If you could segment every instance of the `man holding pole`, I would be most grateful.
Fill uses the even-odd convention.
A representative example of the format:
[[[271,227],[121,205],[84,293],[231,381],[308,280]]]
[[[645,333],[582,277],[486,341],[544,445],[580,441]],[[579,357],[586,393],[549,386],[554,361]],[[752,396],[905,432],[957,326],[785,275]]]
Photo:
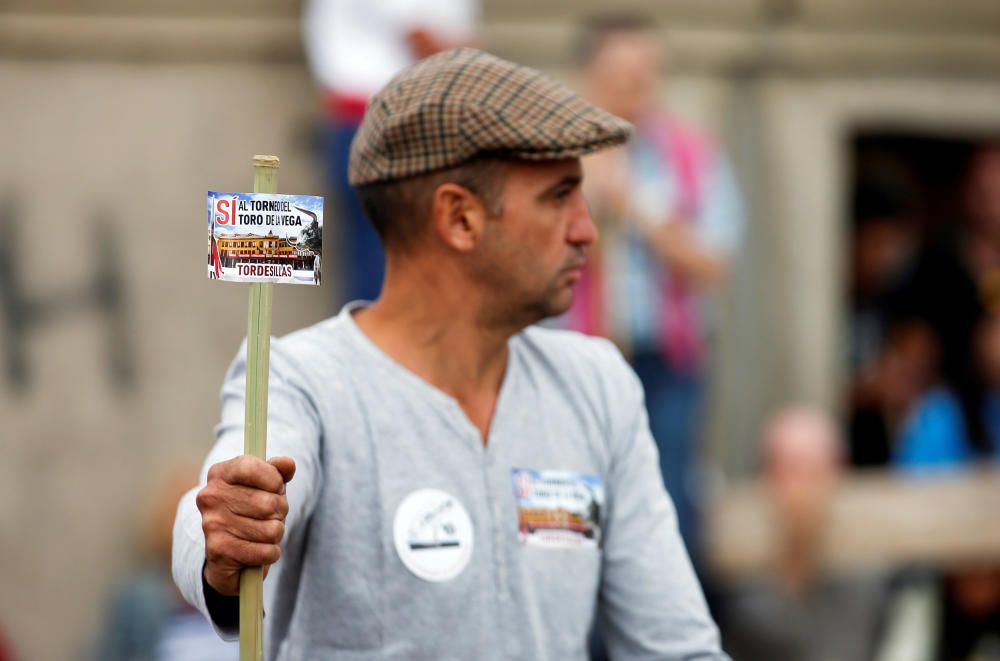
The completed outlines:
[[[237,357],[223,390],[223,415],[202,488],[182,499],[175,528],[174,575],[183,593],[226,637],[235,635],[239,576],[244,568],[276,564],[267,580],[266,657],[281,659],[582,659],[596,612],[614,659],[726,659],[677,530],[673,507],[663,487],[638,380],[609,342],[532,325],[568,309],[589,246],[598,238],[580,190],[580,156],[625,142],[630,128],[539,73],[472,49],[458,49],[429,58],[400,74],[372,100],[351,152],[351,179],[387,249],[384,290],[374,304],[351,303],[338,316],[271,344],[268,432],[269,462],[242,455],[245,361]]]

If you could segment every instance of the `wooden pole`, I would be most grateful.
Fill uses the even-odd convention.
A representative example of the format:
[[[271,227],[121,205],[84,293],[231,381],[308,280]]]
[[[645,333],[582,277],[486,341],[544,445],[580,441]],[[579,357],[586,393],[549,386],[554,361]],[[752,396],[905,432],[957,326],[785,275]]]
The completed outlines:
[[[266,460],[267,409],[270,341],[273,285],[269,283],[251,283],[250,287],[248,315],[245,430],[244,453]],[[262,661],[263,654],[263,570],[259,567],[243,569],[240,579],[240,661]],[[276,193],[279,159],[274,156],[256,155],[253,160],[254,193]]]

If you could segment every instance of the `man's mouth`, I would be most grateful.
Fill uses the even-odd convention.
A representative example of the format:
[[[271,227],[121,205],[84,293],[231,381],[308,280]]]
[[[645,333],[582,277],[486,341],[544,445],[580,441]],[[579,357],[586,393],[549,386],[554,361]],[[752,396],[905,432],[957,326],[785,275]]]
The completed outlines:
[[[562,276],[568,277],[570,281],[574,283],[582,277],[583,268],[585,263],[584,259],[579,261],[576,261],[565,267],[561,272]]]
[[[567,265],[563,269],[564,272],[577,272],[581,271],[586,263],[586,258],[580,258],[574,260]]]

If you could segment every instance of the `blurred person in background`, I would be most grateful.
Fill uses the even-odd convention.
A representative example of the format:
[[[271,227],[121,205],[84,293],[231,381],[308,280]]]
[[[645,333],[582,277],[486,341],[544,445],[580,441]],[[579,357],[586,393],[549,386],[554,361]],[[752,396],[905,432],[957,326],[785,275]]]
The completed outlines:
[[[803,407],[789,407],[772,416],[763,433],[762,444],[764,490],[775,521],[775,543],[770,574],[735,587],[723,599],[720,619],[725,645],[735,660],[749,661],[864,661],[871,658],[877,649],[887,593],[886,580],[874,575],[832,575],[823,571],[821,565],[829,512],[843,473],[843,442],[832,420],[821,411]]]
[[[894,466],[907,473],[921,474],[966,468],[980,460],[1000,460],[1000,313],[994,312],[980,320],[974,332],[973,358],[976,370],[974,383],[981,389],[977,396],[978,432],[969,424],[956,393],[945,387],[933,388],[923,396],[908,417],[894,449]],[[941,580],[940,607],[932,624],[933,656],[934,661],[994,661],[1000,658],[1000,562],[987,562],[959,567],[945,573]]]
[[[368,100],[397,73],[411,64],[432,54],[472,42],[478,15],[478,0],[390,0],[382,3],[365,0],[308,0],[304,8],[303,33],[307,58],[314,78],[323,92],[328,121],[325,154],[329,187],[336,197],[337,211],[335,217],[341,230],[342,295],[347,300],[375,300],[380,290],[384,273],[383,245],[367,220],[347,176],[350,145],[363,117]]]
[[[934,657],[935,661],[1000,661],[1000,566],[996,562],[963,569],[952,573],[945,579],[943,604],[937,625],[938,631]]]
[[[949,388],[941,387],[928,391],[913,410],[901,430],[893,452],[895,464],[908,470],[933,470],[959,468],[980,460],[1000,460],[1000,313],[993,313],[980,321],[975,330],[972,356],[975,365],[974,382],[977,387],[974,412],[977,418],[974,424],[964,415],[961,403],[956,394]]]
[[[7,641],[7,640],[1,628],[0,631],[0,661],[15,661],[15,657],[12,650]]]
[[[887,339],[896,321],[899,291],[912,269],[918,246],[913,194],[892,177],[868,175],[857,187],[853,202],[853,225],[850,266],[851,307],[849,321],[849,345],[850,392],[848,397],[850,414],[850,463],[857,467],[883,466],[889,463],[892,443],[888,419],[881,400],[889,394],[881,391],[892,384],[884,383],[892,354],[886,351]]]
[[[895,183],[867,181],[860,184],[853,201],[853,225],[850,272],[851,282],[852,314],[850,352],[850,366],[853,374],[861,373],[874,362],[884,343],[890,315],[896,306],[895,298],[905,279],[910,275],[918,247],[916,231],[918,221],[914,207],[914,194]]]
[[[184,466],[169,473],[155,491],[146,522],[144,549],[146,557],[142,567],[124,580],[113,597],[106,616],[96,652],[92,657],[95,661],[223,661],[239,659],[239,645],[235,643],[222,641],[199,612],[184,601],[171,576],[172,529],[177,506],[183,494],[197,483],[197,466]]]
[[[939,402],[953,398],[950,392],[942,383],[940,375],[940,348],[938,339],[928,324],[922,320],[904,317],[887,322],[883,344],[873,363],[858,375],[851,394],[850,445],[852,463],[856,466],[887,466],[899,451],[900,439],[912,433],[915,421],[921,421],[924,411],[936,409]]]
[[[586,95],[596,104],[632,122],[636,128],[635,138],[627,147],[585,158],[585,192],[601,234],[565,322],[571,329],[612,338],[630,360],[644,387],[651,428],[658,446],[662,475],[677,508],[680,530],[692,556],[697,557],[695,461],[707,347],[705,295],[717,292],[724,285],[744,224],[742,204],[733,173],[721,151],[666,110],[657,100],[659,88],[664,84],[663,55],[646,22],[637,17],[611,16],[591,21],[585,28],[578,53]]]

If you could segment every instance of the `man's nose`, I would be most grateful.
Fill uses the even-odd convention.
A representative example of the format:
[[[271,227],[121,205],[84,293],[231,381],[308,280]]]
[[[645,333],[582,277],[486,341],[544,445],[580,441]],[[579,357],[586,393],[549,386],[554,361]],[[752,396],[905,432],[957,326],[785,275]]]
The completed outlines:
[[[599,233],[590,213],[588,206],[585,201],[581,200],[570,223],[568,235],[567,239],[570,244],[580,246],[587,246],[591,245],[597,241]]]

